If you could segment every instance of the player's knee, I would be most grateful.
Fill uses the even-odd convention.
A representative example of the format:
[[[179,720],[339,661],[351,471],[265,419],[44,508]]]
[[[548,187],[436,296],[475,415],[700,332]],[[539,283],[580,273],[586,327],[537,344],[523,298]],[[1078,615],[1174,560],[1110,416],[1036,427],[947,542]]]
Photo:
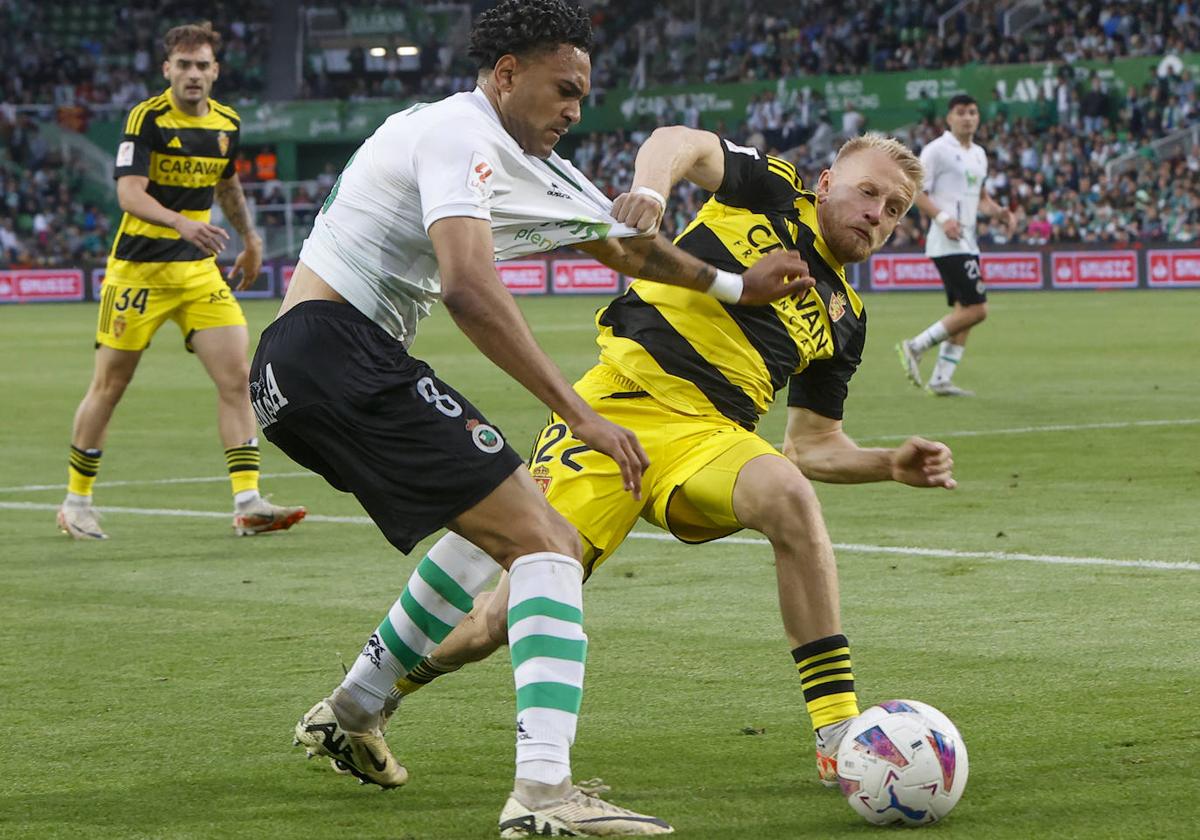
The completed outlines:
[[[249,370],[247,365],[224,371],[215,383],[222,400],[232,403],[238,403],[249,400],[248,382],[249,378]]]
[[[573,557],[578,560],[582,555],[582,548],[580,539],[577,529],[560,514],[552,508],[547,505],[549,513],[546,522],[546,533],[550,546],[547,550]]]
[[[577,530],[561,515],[547,504],[543,508],[530,518],[521,535],[515,542],[513,559],[526,554],[541,552],[552,552],[569,556],[579,560],[581,556],[581,546]]]
[[[115,405],[122,397],[133,377],[120,371],[104,371],[97,373],[94,377],[89,390],[92,397],[110,405]]]
[[[764,511],[762,532],[774,543],[786,542],[805,536],[812,522],[821,517],[820,502],[810,481],[798,469],[785,480],[774,485]]]

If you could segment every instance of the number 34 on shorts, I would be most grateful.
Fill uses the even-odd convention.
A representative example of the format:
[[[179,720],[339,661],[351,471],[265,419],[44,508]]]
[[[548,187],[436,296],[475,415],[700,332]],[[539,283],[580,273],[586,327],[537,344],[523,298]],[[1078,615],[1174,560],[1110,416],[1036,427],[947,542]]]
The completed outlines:
[[[191,285],[143,286],[126,284],[111,276],[105,278],[101,294],[95,343],[120,350],[137,351],[146,349],[154,335],[167,319],[175,320],[186,340],[194,332],[208,328],[226,326],[244,326],[246,322],[240,306],[220,273],[214,268]]]

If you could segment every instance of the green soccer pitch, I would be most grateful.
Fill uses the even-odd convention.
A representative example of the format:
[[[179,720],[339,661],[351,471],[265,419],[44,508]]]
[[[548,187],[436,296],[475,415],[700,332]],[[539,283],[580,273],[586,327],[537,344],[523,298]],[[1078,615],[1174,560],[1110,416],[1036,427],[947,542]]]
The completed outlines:
[[[229,488],[215,428],[215,392],[170,323],[159,333],[112,425],[96,492],[110,541],[76,544],[55,530],[54,509],[63,495],[71,418],[91,373],[94,308],[87,304],[0,307],[0,556],[0,694],[6,741],[0,751],[0,838],[488,838],[511,784],[514,704],[509,661],[502,655],[440,680],[407,702],[388,733],[391,746],[413,775],[407,788],[389,793],[361,787],[289,745],[296,718],[335,685],[422,555],[400,556],[362,517],[362,509],[264,444],[264,490],[283,503],[306,503],[310,518],[290,532],[244,540],[231,536]],[[1199,292],[1055,293],[995,294],[990,320],[973,335],[956,381],[980,393],[971,400],[932,399],[906,383],[892,347],[943,311],[940,295],[871,295],[868,349],[848,402],[847,431],[865,444],[890,445],[913,433],[944,440],[954,448],[959,489],[949,492],[886,485],[818,487],[840,564],[843,616],[863,705],[900,696],[932,702],[958,723],[970,751],[971,778],[956,812],[928,832],[944,838],[1168,838],[1193,836],[1200,774],[1200,459],[1200,380],[1195,323]],[[584,703],[573,760],[576,778],[603,777],[616,803],[669,819],[684,839],[883,837],[815,779],[811,732],[777,612],[770,549],[755,535],[692,548],[641,527],[585,588],[590,651]],[[546,410],[484,361],[439,310],[423,326],[415,349],[525,451]],[[591,313],[602,301],[590,298],[522,301],[536,334],[571,377],[595,359]],[[768,440],[781,441],[785,413],[780,405],[762,424]],[[247,305],[254,332],[273,316],[275,301]]]

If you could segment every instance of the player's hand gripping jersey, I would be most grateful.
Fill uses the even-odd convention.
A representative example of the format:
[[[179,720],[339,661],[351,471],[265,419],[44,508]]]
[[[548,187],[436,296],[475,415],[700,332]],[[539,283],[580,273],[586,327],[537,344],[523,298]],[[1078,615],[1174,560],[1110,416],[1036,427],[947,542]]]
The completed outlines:
[[[487,97],[478,89],[431,104],[420,104],[392,116],[356,151],[327,198],[299,258],[356,308],[408,346],[418,323],[438,298],[441,286],[434,250],[426,232],[439,218],[468,217],[491,221],[495,259],[502,260],[597,239],[638,235],[638,231],[616,223],[610,215],[611,202],[569,163],[553,153],[545,160],[527,154],[503,127]]]
[[[813,289],[762,308],[724,304],[705,294],[640,280],[597,315],[601,359],[677,412],[696,415],[717,412],[750,430],[772,403],[775,392],[790,381],[788,405],[803,407],[830,418],[841,419],[849,381],[861,360],[867,317],[861,300],[845,279],[844,268],[832,257],[818,230],[815,193],[805,190],[792,164],[724,140],[725,174],[719,189],[675,242],[678,246],[719,269],[740,273],[767,253],[781,247],[800,251],[817,283]]]

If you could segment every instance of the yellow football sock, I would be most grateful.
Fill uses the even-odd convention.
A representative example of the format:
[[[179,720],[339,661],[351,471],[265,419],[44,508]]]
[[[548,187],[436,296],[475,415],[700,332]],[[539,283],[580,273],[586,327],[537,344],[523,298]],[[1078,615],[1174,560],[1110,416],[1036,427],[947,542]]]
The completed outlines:
[[[232,491],[235,496],[243,491],[257,491],[259,480],[261,458],[258,444],[255,442],[229,448],[225,450],[225,457],[230,476]]]
[[[80,496],[91,496],[93,487],[98,473],[102,452],[98,449],[81,449],[71,444],[70,451],[68,473],[68,492]]]
[[[814,730],[858,715],[859,711],[854,685],[848,641],[844,635],[835,635],[809,642],[795,649],[792,653],[800,677],[807,708]]]

